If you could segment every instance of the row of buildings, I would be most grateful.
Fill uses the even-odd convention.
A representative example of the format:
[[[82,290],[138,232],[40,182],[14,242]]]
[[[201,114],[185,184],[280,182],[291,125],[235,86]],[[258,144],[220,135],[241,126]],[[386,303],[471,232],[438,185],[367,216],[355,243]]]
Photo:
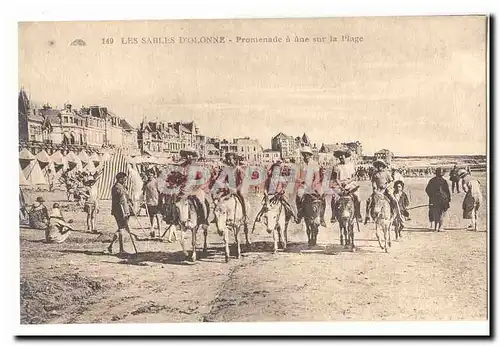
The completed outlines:
[[[65,152],[85,150],[90,153],[100,151],[104,148],[121,147],[132,156],[143,154],[163,158],[177,158],[181,150],[187,147],[194,147],[206,160],[217,160],[223,158],[227,152],[235,152],[242,156],[250,163],[271,163],[281,159],[290,162],[299,162],[301,148],[307,145],[312,149],[314,157],[319,163],[326,164],[334,160],[332,151],[341,146],[347,147],[352,151],[355,162],[363,159],[362,146],[359,141],[316,145],[312,143],[306,134],[297,137],[280,133],[271,138],[271,148],[264,148],[258,140],[248,137],[225,139],[203,135],[195,122],[168,122],[143,120],[136,129],[125,119],[118,116],[106,107],[100,106],[83,107],[76,109],[70,104],[65,104],[62,109],[52,108],[48,103],[38,108],[31,103],[23,88],[19,94],[18,104],[19,110],[19,134],[20,148],[27,148],[35,155],[43,149],[50,154],[58,150]],[[375,155],[387,155],[384,150]]]

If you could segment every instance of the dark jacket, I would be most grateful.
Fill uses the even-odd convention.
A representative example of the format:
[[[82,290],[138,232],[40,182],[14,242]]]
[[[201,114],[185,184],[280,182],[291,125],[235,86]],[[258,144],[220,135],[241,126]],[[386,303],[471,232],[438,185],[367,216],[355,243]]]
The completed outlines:
[[[438,176],[431,178],[425,190],[429,198],[431,204],[435,206],[439,206],[444,208],[445,210],[449,208],[449,204],[451,201],[451,196],[449,186],[447,181],[443,177]]]

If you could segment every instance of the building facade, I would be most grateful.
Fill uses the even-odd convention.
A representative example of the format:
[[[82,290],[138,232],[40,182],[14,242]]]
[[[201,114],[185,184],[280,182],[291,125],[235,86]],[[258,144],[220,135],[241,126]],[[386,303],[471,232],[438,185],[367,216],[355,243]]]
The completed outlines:
[[[274,151],[279,151],[282,159],[286,160],[295,159],[297,158],[297,154],[299,147],[299,142],[292,136],[287,135],[281,132],[274,136],[271,140],[271,149]]]
[[[25,91],[21,90],[19,94],[18,110],[19,122],[19,136],[20,146],[28,148],[34,148],[34,151],[45,149],[50,153],[57,150],[82,150],[95,151],[104,147],[120,147],[126,150],[133,150],[138,148],[137,141],[137,131],[125,120],[108,111],[106,107],[97,106],[83,107],[79,110],[73,109],[72,104],[65,104],[61,110],[46,104],[39,108],[34,107],[29,101]]]
[[[157,121],[151,122],[147,121],[143,121],[139,126],[137,134],[137,140],[139,148],[143,151],[151,153],[153,155],[178,157],[181,150],[187,147],[192,147],[198,150],[202,156],[204,155],[206,139],[199,135],[199,130],[194,122],[161,122]]]
[[[280,151],[276,151],[271,149],[264,149],[262,155],[262,163],[266,163],[266,164],[270,163],[274,163],[281,159],[281,155]]]

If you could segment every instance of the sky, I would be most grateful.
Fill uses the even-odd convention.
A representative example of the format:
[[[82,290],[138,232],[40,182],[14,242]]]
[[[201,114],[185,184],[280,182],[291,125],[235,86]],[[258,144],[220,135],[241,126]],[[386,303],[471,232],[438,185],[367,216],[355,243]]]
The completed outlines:
[[[59,107],[68,102],[77,108],[94,104],[105,105],[113,112],[137,126],[142,119],[168,121],[195,121],[204,135],[228,138],[248,136],[259,139],[264,148],[269,148],[272,137],[280,132],[295,136],[305,133],[317,144],[360,140],[367,155],[383,148],[389,149],[397,155],[465,155],[486,154],[487,136],[486,119],[486,18],[477,16],[437,16],[433,17],[379,17],[322,19],[210,20],[99,22],[54,22],[20,23],[19,28],[19,87],[24,87],[33,101]],[[129,37],[173,37],[176,42],[169,44],[122,44],[121,40]],[[225,36],[226,44],[181,44],[178,37]],[[235,43],[237,37],[290,37],[291,43]],[[295,36],[308,38],[336,36],[339,42],[294,42]],[[341,35],[364,38],[361,43],[341,42]],[[76,38],[86,42],[85,46],[69,45]],[[102,44],[102,38],[114,38],[114,44]]]

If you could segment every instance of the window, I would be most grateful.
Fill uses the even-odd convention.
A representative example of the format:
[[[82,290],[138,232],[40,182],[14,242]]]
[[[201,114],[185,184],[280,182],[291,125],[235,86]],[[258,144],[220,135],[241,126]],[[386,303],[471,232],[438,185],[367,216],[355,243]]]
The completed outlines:
[[[63,117],[63,122],[66,123],[68,123],[68,117],[66,116]]]

